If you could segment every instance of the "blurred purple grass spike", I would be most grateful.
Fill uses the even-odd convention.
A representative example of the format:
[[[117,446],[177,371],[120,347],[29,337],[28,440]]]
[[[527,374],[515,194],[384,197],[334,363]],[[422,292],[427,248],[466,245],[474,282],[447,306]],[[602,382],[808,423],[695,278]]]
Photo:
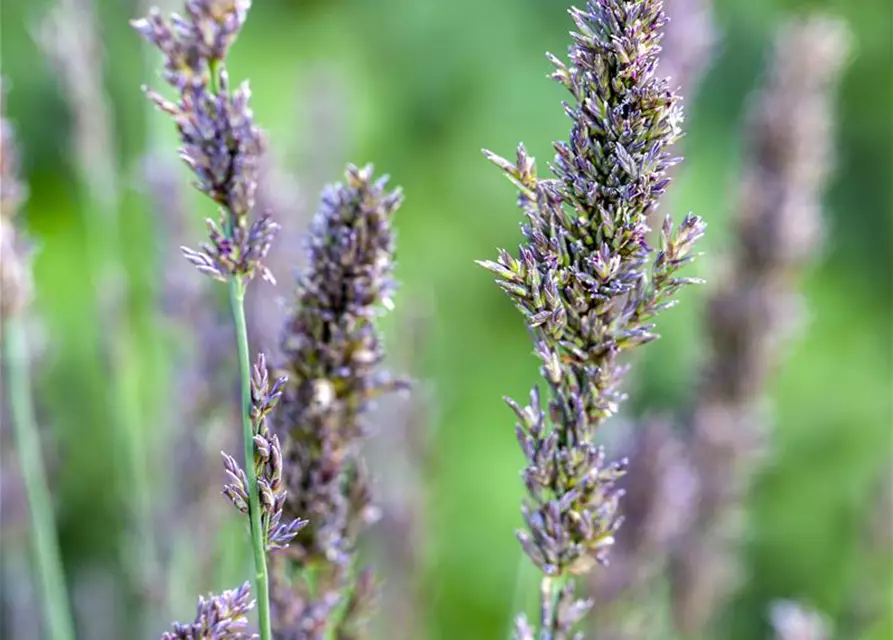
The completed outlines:
[[[143,326],[150,334],[155,328],[151,312],[134,319],[128,307],[131,281],[125,265],[128,256],[121,240],[120,212],[124,189],[120,174],[113,106],[105,84],[105,44],[101,32],[101,19],[93,0],[54,0],[33,33],[36,41],[51,66],[72,117],[70,161],[78,181],[79,204],[86,227],[84,276],[96,298],[93,319],[97,327],[94,336],[97,357],[105,360],[110,388],[108,398],[114,420],[106,427],[116,448],[113,487],[127,487],[126,492],[116,496],[116,508],[126,516],[126,528],[120,538],[118,565],[123,568],[131,597],[136,597],[141,604],[133,616],[139,618],[140,636],[149,638],[158,630],[154,619],[161,615],[159,587],[162,575],[155,523],[155,506],[163,501],[149,479],[148,462],[155,450],[156,439],[164,430],[151,431],[146,427],[154,418],[142,403],[140,369],[136,364],[143,349],[136,327]]]
[[[701,81],[713,62],[718,39],[717,29],[714,23],[712,4],[711,0],[664,0],[664,9],[668,18],[661,44],[662,50],[657,72],[662,77],[667,77],[671,86],[675,87],[681,99],[685,102],[690,102],[696,95],[700,87]]]
[[[765,85],[755,97],[747,124],[745,160],[739,194],[734,251],[728,272],[714,292],[706,311],[706,329],[714,350],[705,365],[692,416],[689,448],[698,480],[696,510],[673,560],[672,581],[673,613],[678,630],[689,635],[701,635],[733,585],[737,569],[734,548],[741,535],[742,505],[750,478],[758,468],[769,422],[762,394],[783,356],[785,343],[796,331],[801,317],[795,283],[818,248],[821,226],[821,197],[832,167],[832,110],[834,89],[847,57],[849,35],[843,24],[832,18],[815,17],[790,23],[778,33]]]
[[[6,87],[0,82],[0,288],[2,292],[0,299],[0,317],[5,318],[21,314],[29,304],[32,294],[30,251],[23,237],[17,230],[17,219],[20,207],[27,196],[27,190],[19,177],[20,161],[13,128],[11,124],[6,118]]]
[[[393,277],[395,244],[391,220],[402,202],[402,191],[387,188],[387,177],[375,178],[372,167],[349,166],[343,182],[325,188],[306,243],[309,257],[308,266],[296,275],[295,305],[285,323],[281,339],[282,369],[288,378],[275,424],[285,455],[284,479],[290,495],[283,508],[287,517],[303,513],[311,522],[277,560],[274,569],[275,630],[277,638],[365,637],[365,621],[375,589],[371,571],[357,568],[356,546],[359,534],[378,516],[372,504],[368,475],[359,447],[368,430],[368,414],[376,398],[407,386],[380,369],[384,351],[376,326],[376,318],[391,307],[396,285]]]

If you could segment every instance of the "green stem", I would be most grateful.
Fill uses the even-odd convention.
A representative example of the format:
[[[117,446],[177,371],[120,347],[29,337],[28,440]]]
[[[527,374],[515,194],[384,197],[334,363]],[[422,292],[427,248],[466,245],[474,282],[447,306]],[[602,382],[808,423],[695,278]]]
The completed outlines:
[[[544,612],[548,606],[549,617],[542,616],[541,625],[541,631],[547,631],[551,634],[550,637],[554,637],[554,633],[558,630],[559,623],[558,616],[558,606],[561,593],[565,586],[571,578],[565,574],[561,574],[557,576],[544,576],[541,585],[541,607]]]
[[[235,323],[241,385],[241,406],[245,462],[244,467],[246,476],[249,501],[249,516],[255,568],[255,587],[261,640],[272,640],[268,576],[265,543],[262,529],[261,514],[256,471],[254,460],[253,424],[251,417],[252,402],[251,393],[251,367],[244,307],[245,285],[240,276],[232,276],[229,286],[230,300]]]
[[[134,358],[137,352],[133,337],[133,327],[127,312],[128,275],[122,264],[120,229],[118,223],[119,196],[116,187],[118,176],[109,160],[94,168],[81,167],[80,180],[85,191],[86,229],[85,248],[90,275],[90,283],[95,292],[115,291],[117,307],[105,334],[98,335],[100,349],[108,349],[112,413],[115,426],[117,473],[123,477],[124,486],[128,487],[127,504],[132,503],[132,519],[121,552],[124,567],[130,571],[129,578],[136,581],[137,596],[143,601],[150,601],[134,614],[145,638],[154,634],[160,612],[147,594],[153,590],[153,583],[158,574],[158,548],[154,534],[152,490],[148,465],[148,459],[151,448],[144,432],[138,373]],[[95,300],[95,313],[101,313],[104,302],[98,294]],[[101,325],[108,320],[97,316],[96,322]],[[134,560],[134,549],[139,550]]]
[[[75,635],[56,532],[52,503],[44,472],[36,421],[33,410],[28,359],[27,336],[20,317],[10,317],[5,320],[3,328],[8,380],[8,394],[12,415],[18,453],[28,499],[35,556],[49,629],[49,637],[53,640],[74,640]]]
[[[220,61],[216,59],[212,59],[209,64],[210,83],[209,84],[210,91],[213,95],[217,95],[219,91],[219,83]]]
[[[122,203],[121,182],[114,148],[99,147],[88,159],[76,155],[85,221],[85,249],[89,272],[89,284],[96,293],[94,300],[97,326],[107,325],[97,336],[97,347],[109,355],[108,375],[115,443],[115,472],[122,486],[128,487],[123,501],[129,508],[126,538],[120,546],[121,563],[140,600],[140,610],[131,614],[142,629],[142,638],[157,634],[157,620],[161,615],[153,595],[160,570],[159,547],[156,540],[153,513],[154,494],[148,460],[154,447],[146,432],[142,399],[139,343],[135,336],[136,327],[128,312],[129,276],[125,268],[119,215]],[[114,292],[112,316],[105,318],[103,292]],[[101,139],[113,141],[116,133],[111,122],[103,122],[107,130]],[[91,100],[110,109],[105,96],[97,94]],[[95,29],[95,16],[90,16],[88,28]],[[89,42],[96,34],[87,34]],[[100,77],[98,88],[104,88]]]

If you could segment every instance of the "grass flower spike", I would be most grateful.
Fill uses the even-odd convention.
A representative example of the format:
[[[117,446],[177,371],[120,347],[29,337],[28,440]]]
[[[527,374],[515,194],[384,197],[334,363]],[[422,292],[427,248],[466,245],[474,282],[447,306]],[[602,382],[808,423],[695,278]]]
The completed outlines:
[[[276,592],[279,631],[292,638],[297,629],[311,627],[336,631],[339,638],[354,632],[372,588],[371,573],[354,574],[357,536],[375,517],[368,480],[358,447],[368,428],[364,421],[372,399],[406,384],[378,370],[384,356],[375,321],[382,309],[390,309],[396,286],[393,276],[395,246],[391,219],[403,200],[400,190],[388,190],[386,177],[374,179],[371,165],[361,168],[350,165],[343,183],[327,188],[311,226],[308,244],[309,266],[296,279],[296,306],[286,322],[281,347],[287,379],[275,428],[285,447],[285,476],[289,496],[284,509],[288,518],[304,513],[311,523],[295,539],[284,557],[305,576],[315,575],[314,585],[305,579],[290,585],[285,565],[278,576],[284,586]]]
[[[803,301],[796,285],[819,252],[823,228],[821,200],[834,166],[833,96],[849,55],[849,32],[841,21],[818,14],[786,23],[777,35],[764,82],[751,101],[743,138],[746,142],[735,212],[733,243],[728,252],[728,264],[705,308],[705,331],[711,347],[691,411],[688,447],[699,482],[695,512],[678,548],[674,550],[671,576],[675,619],[679,631],[688,636],[703,635],[741,576],[734,543],[743,539],[743,511],[751,480],[764,463],[771,436],[771,422],[765,392],[785,358],[790,343],[805,332]]]
[[[239,510],[248,514],[255,568],[255,582],[261,640],[271,640],[272,634],[266,552],[285,547],[306,522],[298,518],[282,523],[282,510],[286,500],[282,479],[282,451],[277,437],[269,432],[265,421],[280,397],[283,379],[270,386],[264,357],[260,355],[252,373],[244,306],[246,287],[257,272],[272,282],[272,275],[262,263],[278,228],[269,215],[253,216],[263,139],[248,105],[250,94],[247,82],[231,93],[224,62],[230,48],[245,22],[250,2],[234,0],[188,0],[185,17],[174,14],[168,21],[156,11],[132,24],[143,37],[161,51],[165,59],[163,78],[179,93],[175,103],[151,91],[146,92],[159,108],[173,116],[180,138],[180,156],[195,175],[193,184],[219,207],[219,220],[208,219],[209,239],[199,250],[183,249],[184,255],[199,271],[229,284],[230,302],[235,322],[241,384],[242,426],[245,466],[243,470],[232,456],[224,454],[224,465],[231,481],[223,491]]]
[[[668,217],[660,232],[660,247],[651,246],[646,218],[668,186],[667,169],[677,162],[668,149],[680,137],[681,107],[667,80],[655,76],[665,16],[659,0],[594,0],[570,13],[577,26],[567,64],[550,55],[556,70],[551,76],[569,90],[572,100],[564,108],[572,123],[569,141],[556,143],[555,179],[538,179],[533,158],[520,145],[515,164],[485,151],[519,189],[519,205],[528,219],[521,229],[525,240],[516,257],[502,250],[497,261],[480,263],[492,272],[526,318],[549,392],[545,407],[536,388],[525,407],[508,400],[517,417],[517,435],[528,464],[523,476],[528,495],[522,510],[527,529],[517,534],[526,553],[544,574],[540,637],[567,637],[588,603],[573,602],[573,588],[564,583],[606,558],[620,523],[616,482],[624,472],[625,461],[609,463],[594,441],[597,428],[615,413],[624,396],[619,387],[627,367],[619,360],[624,353],[655,339],[653,317],[672,304],[675,292],[696,279],[680,277],[677,271],[692,260],[692,249],[705,227],[698,217],[688,216],[676,227]],[[518,638],[537,637],[522,616],[515,631]]]
[[[259,161],[263,148],[261,133],[254,123],[253,114],[249,107],[250,91],[247,81],[230,94],[228,75],[222,63],[245,20],[249,3],[223,0],[193,0],[187,3],[187,19],[174,14],[168,22],[155,11],[147,18],[133,21],[134,28],[148,41],[161,50],[165,57],[164,79],[180,93],[177,103],[167,100],[155,92],[147,89],[148,96],[175,120],[181,141],[180,156],[195,174],[194,185],[220,207],[220,221],[208,218],[209,240],[199,251],[183,248],[184,254],[199,270],[226,283],[233,277],[246,276],[249,280],[258,269],[267,280],[273,277],[261,264],[279,227],[266,214],[250,221],[258,183]]]

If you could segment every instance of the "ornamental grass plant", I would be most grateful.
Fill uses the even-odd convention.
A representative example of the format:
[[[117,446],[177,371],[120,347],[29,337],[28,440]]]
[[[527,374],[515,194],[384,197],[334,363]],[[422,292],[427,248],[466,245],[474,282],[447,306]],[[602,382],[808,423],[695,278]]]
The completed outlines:
[[[859,343],[850,332],[827,340],[830,304],[817,293],[835,279],[825,262],[837,239],[856,232],[831,221],[836,145],[853,124],[835,122],[835,91],[850,59],[853,26],[828,15],[807,14],[764,28],[770,54],[760,60],[724,7],[701,0],[587,0],[567,10],[503,0],[474,3],[253,3],[249,0],[160,0],[162,8],[87,0],[51,0],[27,20],[30,45],[51,74],[32,86],[4,47],[4,80],[0,190],[0,307],[2,322],[0,638],[345,640],[455,637],[566,640],[881,638],[890,613],[876,595],[886,585],[890,537],[879,522],[889,510],[889,462],[868,432],[850,431],[851,449],[821,431],[796,437],[796,407],[819,425],[818,410],[856,422],[884,403],[850,384],[851,408],[839,414],[825,397],[790,405],[789,389],[828,389],[804,364]],[[481,142],[498,149],[528,130],[511,156],[483,150],[517,192],[513,214],[502,184],[475,152]],[[845,496],[822,501],[816,473],[784,466],[815,456]],[[49,186],[38,167],[50,148],[67,168],[71,184]],[[774,503],[763,492],[784,472],[807,484]],[[567,53],[545,57],[552,84],[538,77],[535,38]],[[834,542],[834,554],[803,538],[803,517]],[[50,224],[40,213],[72,203],[80,214]],[[743,104],[739,151],[736,116],[720,119],[722,100]],[[754,78],[726,83],[737,55]],[[57,102],[27,113],[35,92],[52,92]],[[43,128],[61,132],[49,146],[39,144]]]

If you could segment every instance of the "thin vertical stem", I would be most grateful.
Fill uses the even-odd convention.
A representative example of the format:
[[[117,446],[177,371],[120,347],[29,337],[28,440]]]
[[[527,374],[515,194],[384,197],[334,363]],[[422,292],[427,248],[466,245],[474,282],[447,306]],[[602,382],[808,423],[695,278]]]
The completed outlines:
[[[118,219],[120,201],[117,194],[110,198],[103,196],[102,184],[117,183],[117,174],[101,171],[93,172],[89,167],[81,167],[80,179],[85,189],[86,232],[85,247],[90,274],[89,280],[95,292],[95,312],[102,316],[104,303],[101,293],[110,289],[116,295],[114,312],[108,320],[97,318],[98,326],[106,323],[105,332],[97,337],[100,350],[105,348],[109,356],[109,370],[110,400],[118,449],[116,473],[120,473],[129,487],[126,502],[132,504],[132,521],[127,533],[130,537],[120,549],[125,564],[133,561],[134,548],[140,550],[135,562],[137,596],[144,600],[153,589],[153,581],[157,578],[159,561],[153,514],[153,496],[148,465],[151,448],[145,433],[138,374],[133,368],[136,347],[127,310],[127,274],[122,264]],[[148,638],[155,634],[157,603],[151,602],[134,615],[138,618],[142,638]]]
[[[230,300],[236,329],[241,390],[241,407],[245,462],[244,466],[249,502],[249,517],[255,568],[255,587],[261,640],[272,640],[268,576],[265,543],[262,527],[256,468],[254,462],[254,432],[252,418],[251,367],[244,307],[245,284],[241,277],[233,275],[229,285]]]
[[[6,355],[8,394],[20,464],[28,499],[35,557],[44,604],[49,636],[52,640],[74,640],[75,634],[58,543],[51,499],[46,480],[32,400],[28,359],[27,336],[20,317],[11,317],[4,320],[4,351]]]
[[[154,619],[160,615],[150,593],[156,590],[153,583],[158,577],[160,561],[153,523],[153,491],[149,470],[149,458],[154,447],[144,427],[146,421],[142,405],[138,342],[134,337],[134,324],[127,311],[129,284],[120,237],[121,182],[113,142],[115,137],[110,100],[93,52],[100,43],[96,1],[57,0],[46,18],[40,40],[49,58],[57,64],[60,85],[68,97],[75,126],[72,140],[82,207],[85,214],[85,249],[90,288],[94,293],[94,323],[103,329],[96,336],[99,351],[109,356],[108,375],[115,444],[115,473],[128,490],[124,499],[129,511],[129,538],[121,547],[121,560],[141,599],[149,599],[148,609],[134,613],[143,629],[140,638],[156,636]]]
[[[168,560],[165,567],[160,555],[153,555],[154,564],[160,581],[163,576],[166,582],[164,601],[158,603],[153,613],[159,615],[159,619],[167,620],[177,608],[178,599],[177,594],[187,592],[194,577],[190,572],[188,563]],[[173,133],[173,129],[149,100],[145,100],[145,112],[144,127],[146,135],[144,151],[150,162],[156,162],[155,153],[159,154],[166,136]],[[153,430],[156,435],[154,442],[155,450],[167,450],[174,446],[173,437],[176,430],[186,428],[179,415],[168,413]],[[175,491],[176,483],[182,478],[175,474],[165,474],[163,478],[155,478],[155,498],[159,504],[169,504]],[[144,47],[142,63],[146,77],[152,77],[156,72],[156,62],[154,52]],[[145,15],[150,14],[153,5],[166,12],[171,0],[140,0],[141,13]],[[164,351],[165,374],[169,374],[172,361],[170,351]],[[151,543],[152,554],[159,554],[162,546]],[[142,455],[142,470],[147,470],[146,463],[149,456]],[[173,535],[175,547],[180,542],[178,533]],[[169,381],[175,377],[169,376]]]
[[[541,631],[548,633],[550,638],[555,638],[561,627],[559,617],[559,608],[562,592],[565,586],[571,578],[563,574],[556,576],[544,576],[541,583]]]

